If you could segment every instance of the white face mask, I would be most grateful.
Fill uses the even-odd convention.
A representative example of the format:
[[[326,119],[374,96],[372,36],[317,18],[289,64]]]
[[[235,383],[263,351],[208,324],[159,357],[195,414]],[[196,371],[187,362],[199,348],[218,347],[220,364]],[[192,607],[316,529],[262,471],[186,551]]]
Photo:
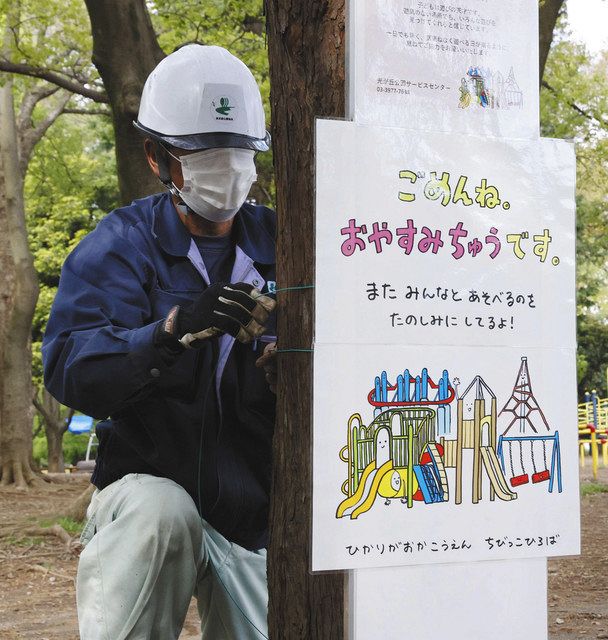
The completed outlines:
[[[177,191],[184,202],[194,212],[208,220],[215,222],[221,222],[231,219],[244,203],[252,184],[257,178],[253,150],[237,148],[215,148],[181,156],[177,159],[181,162],[184,182],[182,189]]]

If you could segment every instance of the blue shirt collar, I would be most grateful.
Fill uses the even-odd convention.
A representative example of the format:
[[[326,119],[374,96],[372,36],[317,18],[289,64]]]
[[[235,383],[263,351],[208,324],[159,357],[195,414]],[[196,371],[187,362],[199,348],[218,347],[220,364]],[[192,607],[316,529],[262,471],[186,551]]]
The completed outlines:
[[[244,204],[236,215],[233,230],[237,245],[255,262],[263,264],[275,264],[274,214],[264,207],[248,204]],[[164,193],[158,199],[153,208],[152,233],[157,238],[162,249],[167,253],[174,256],[187,257],[191,242],[191,235],[180,219],[173,205],[170,194]]]

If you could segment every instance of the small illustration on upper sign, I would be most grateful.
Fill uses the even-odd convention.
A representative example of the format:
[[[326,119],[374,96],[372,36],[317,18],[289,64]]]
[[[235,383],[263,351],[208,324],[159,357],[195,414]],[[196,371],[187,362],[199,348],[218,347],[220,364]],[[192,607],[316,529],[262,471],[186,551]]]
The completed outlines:
[[[407,369],[397,376],[395,385],[389,383],[386,370],[377,377],[367,399],[373,410],[373,419],[369,425],[364,425],[362,415],[355,412],[348,421],[347,443],[340,452],[340,459],[348,465],[348,476],[341,489],[345,497],[337,508],[336,517],[356,518],[371,509],[379,495],[387,506],[395,499],[411,508],[415,501],[433,504],[449,502],[451,494],[447,470],[454,469],[454,504],[462,504],[463,450],[473,450],[473,460],[471,484],[472,504],[482,501],[482,473],[486,474],[489,484],[489,500],[513,501],[519,496],[510,488],[519,487],[531,481],[535,484],[548,481],[548,492],[552,493],[556,479],[558,492],[562,492],[561,463],[558,430],[553,433],[532,391],[527,359],[523,357],[511,395],[501,411],[497,413],[497,397],[482,377],[477,374],[462,395],[458,393],[459,379],[451,381],[447,369],[435,383],[425,367],[416,377]],[[497,437],[498,418],[510,420],[503,434]],[[516,424],[519,428],[517,436],[509,433]]]
[[[474,106],[482,108],[498,109],[523,108],[523,93],[518,84],[512,66],[506,80],[500,71],[494,72],[488,68],[472,66],[466,71],[466,76],[461,78],[459,90],[459,107],[465,109]]]

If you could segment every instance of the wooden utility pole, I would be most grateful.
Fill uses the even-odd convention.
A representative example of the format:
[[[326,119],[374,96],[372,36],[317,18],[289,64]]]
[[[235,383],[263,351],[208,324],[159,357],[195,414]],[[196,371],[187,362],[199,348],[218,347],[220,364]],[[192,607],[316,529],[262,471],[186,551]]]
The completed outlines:
[[[344,117],[344,0],[318,0],[306,2],[285,2],[281,0],[266,0],[271,87],[272,126],[279,226],[277,257],[278,288],[314,283],[314,163],[315,117]],[[312,471],[311,447],[312,353],[302,352],[279,352],[279,389],[274,456],[268,575],[270,596],[269,627],[271,640],[340,640],[344,635],[344,587],[342,574],[311,575],[310,570]],[[310,348],[313,334],[313,308],[314,290],[279,292],[278,349]],[[333,274],[323,274],[319,281],[331,285]]]

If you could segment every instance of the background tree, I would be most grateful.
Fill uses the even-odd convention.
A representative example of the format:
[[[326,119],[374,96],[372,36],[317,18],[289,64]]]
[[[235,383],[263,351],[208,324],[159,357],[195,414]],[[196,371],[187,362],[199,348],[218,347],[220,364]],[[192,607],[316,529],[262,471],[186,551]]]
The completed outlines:
[[[606,257],[608,253],[608,203],[606,199],[606,187],[608,183],[608,81],[608,53],[592,57],[583,44],[573,42],[568,26],[566,11],[562,11],[555,32],[554,43],[547,60],[541,93],[541,134],[548,137],[567,138],[576,142],[577,169],[577,308],[579,399],[583,399],[585,391],[596,389],[604,395],[608,392],[606,377],[608,362],[608,325],[606,321],[608,310],[608,292],[606,278]]]
[[[62,444],[63,436],[69,427],[71,419],[74,414],[74,410],[68,410],[66,416],[61,404],[56,400],[51,395],[46,389],[42,388],[39,393],[34,396],[33,403],[40,415],[46,436],[47,443],[48,459],[47,469],[51,473],[63,473],[65,470],[65,464]]]
[[[552,44],[555,26],[561,11],[563,10],[565,0],[539,0],[539,80],[542,81],[547,58]]]
[[[159,191],[159,182],[150,171],[142,149],[142,138],[132,125],[138,114],[140,98],[146,78],[156,65],[165,55],[158,43],[144,0],[85,0],[90,19],[93,39],[93,61],[102,79],[111,106],[121,203],[128,204],[134,199]]]
[[[43,79],[84,98],[85,107],[91,112],[90,103],[109,103],[112,115],[121,202],[126,203],[159,190],[159,184],[149,171],[141,150],[141,138],[131,124],[137,116],[141,92],[147,75],[164,55],[185,42],[207,42],[228,47],[249,64],[249,58],[264,56],[262,31],[261,0],[244,0],[240,2],[211,2],[205,7],[191,0],[161,0],[146,2],[142,0],[108,0],[104,2],[85,0],[91,24],[84,27],[80,13],[82,6],[81,0],[68,0],[64,3],[50,0],[34,19],[40,23],[47,21],[46,30],[70,36],[70,54],[60,60],[58,56],[44,57],[38,49],[22,47],[0,58],[0,71]],[[57,30],[57,22],[69,18],[71,30],[67,34],[63,24]],[[33,10],[39,8],[39,0],[22,0]],[[268,159],[262,159],[260,168],[269,168]],[[260,189],[266,200],[272,191]],[[90,38],[92,32],[93,52],[91,57]]]
[[[20,122],[23,126],[19,132],[14,100],[13,78],[8,78],[0,88],[0,233],[3,237],[0,248],[4,279],[0,286],[3,325],[0,334],[0,363],[2,367],[2,382],[0,386],[0,479],[1,485],[14,484],[25,488],[33,479],[30,463],[32,440],[31,404],[30,329],[38,294],[37,280],[28,244],[25,223],[23,189],[25,166],[37,137],[36,129],[27,122],[35,104],[52,93],[39,86],[28,91],[23,98]],[[2,51],[7,52],[19,44],[19,30],[12,25],[18,21],[20,16],[18,4],[7,16],[2,27]],[[49,117],[50,121],[59,114],[62,104]],[[46,124],[40,123],[39,136],[43,135]]]
[[[40,342],[64,258],[82,236],[94,227],[101,215],[124,201],[159,190],[160,185],[147,168],[141,151],[142,141],[131,124],[137,113],[141,89],[148,72],[164,54],[157,42],[156,31],[169,52],[184,42],[196,41],[209,34],[214,43],[229,46],[258,71],[264,94],[268,95],[267,62],[263,46],[261,2],[215,3],[212,11],[201,11],[197,2],[148,2],[154,21],[154,29],[144,1],[89,3],[90,23],[82,0],[48,1],[42,11],[39,0],[22,0],[12,12],[8,0],[0,0],[1,27],[6,29],[9,44],[0,55],[0,67],[12,96],[22,103],[16,119],[19,169],[26,178],[28,221],[36,268],[41,277],[41,297],[33,323],[35,384],[41,388]],[[255,198],[262,203],[272,198],[272,161],[265,157],[258,165],[259,179]],[[23,404],[17,412],[24,434],[31,432],[31,414],[24,400],[33,392],[19,382]],[[95,38],[94,58],[110,88],[107,92],[91,62],[91,29]],[[107,157],[116,147],[121,197],[111,183],[117,167]],[[5,428],[4,435],[18,447],[31,450],[31,435],[21,439],[17,446],[14,433]],[[49,142],[33,159],[34,170],[26,172],[34,147],[44,135]],[[61,113],[67,120],[60,135],[51,125]],[[65,410],[37,401],[48,415]],[[113,135],[99,122],[112,114]],[[56,431],[51,429],[48,450],[57,449]],[[10,245],[3,244],[4,261],[13,259]],[[14,282],[5,270],[4,288]],[[51,99],[54,105],[42,109],[43,101]],[[9,298],[7,293],[1,299],[4,308]],[[13,445],[6,442],[2,449],[7,452]],[[102,107],[110,101],[111,95],[111,111]],[[87,124],[78,119],[89,115]],[[40,399],[51,400],[39,391]],[[24,364],[18,371],[28,371]]]
[[[58,85],[34,79],[33,75],[14,77],[6,74],[0,87],[0,153],[3,169],[1,188],[3,204],[0,214],[0,229],[5,239],[0,245],[4,279],[0,282],[0,297],[3,301],[3,325],[0,334],[0,352],[3,380],[0,399],[0,475],[2,484],[14,484],[23,488],[33,481],[31,465],[32,435],[32,395],[30,333],[38,292],[38,284],[28,243],[25,217],[24,188],[26,173],[35,147],[60,115],[69,111],[81,111],[77,108],[68,109],[71,93],[60,90]],[[0,4],[0,30],[2,34],[1,61],[21,57],[45,56],[50,64],[57,63],[59,69],[69,69],[76,74],[82,65],[72,45],[70,27],[77,16],[67,6],[63,15],[65,30],[60,34],[48,24],[48,15],[41,16],[39,8],[28,2],[10,3],[3,0]],[[62,76],[56,69],[53,74]]]

